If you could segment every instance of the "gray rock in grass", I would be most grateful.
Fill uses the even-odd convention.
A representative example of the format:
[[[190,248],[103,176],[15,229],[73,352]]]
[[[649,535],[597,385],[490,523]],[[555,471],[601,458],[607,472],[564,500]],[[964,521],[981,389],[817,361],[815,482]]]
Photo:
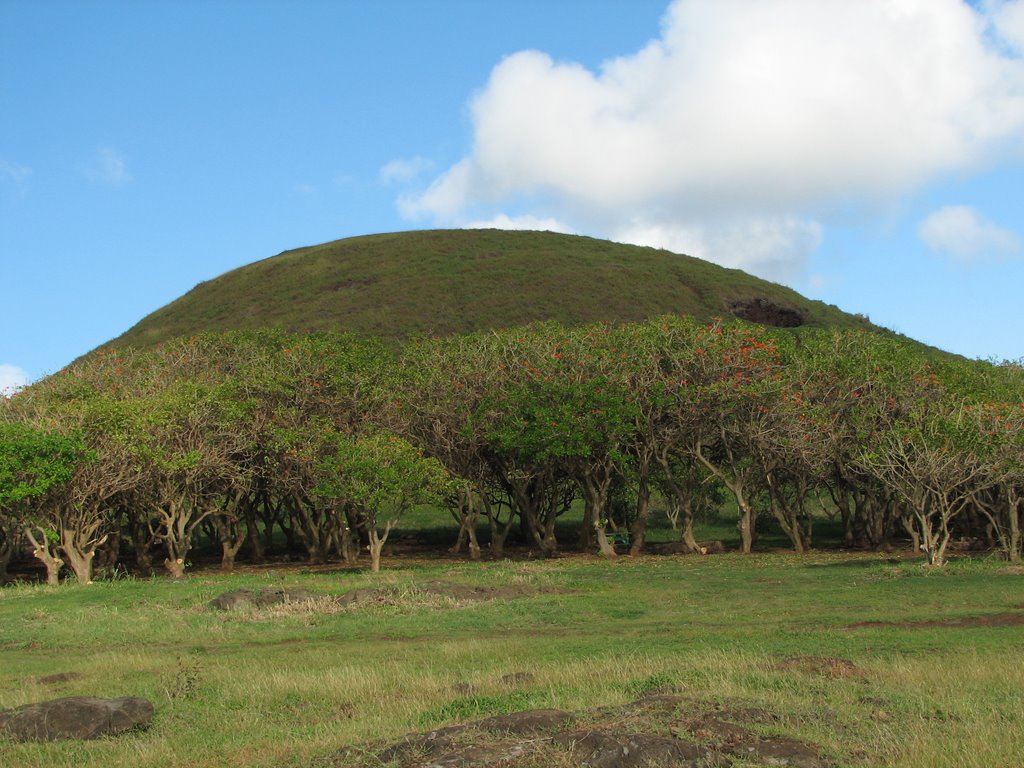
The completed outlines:
[[[64,739],[77,739],[84,740],[116,735],[148,726],[152,720],[154,709],[153,704],[146,699],[138,697],[107,699],[88,697],[68,697],[28,705],[0,712],[0,733],[18,741],[48,741]]]

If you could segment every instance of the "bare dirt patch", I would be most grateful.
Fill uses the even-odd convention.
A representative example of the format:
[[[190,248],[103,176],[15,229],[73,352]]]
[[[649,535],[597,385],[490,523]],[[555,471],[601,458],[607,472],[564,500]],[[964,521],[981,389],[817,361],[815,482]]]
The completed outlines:
[[[899,622],[891,621],[863,621],[848,625],[851,629],[870,628],[907,628],[912,629],[945,628],[953,629],[987,627],[1011,627],[1024,625],[1024,613],[1005,612],[1001,613],[943,619],[916,620]]]
[[[801,656],[785,659],[776,665],[778,670],[790,672],[794,671],[812,676],[824,677],[832,679],[859,677],[866,677],[866,672],[851,661],[843,658],[820,656]]]
[[[35,682],[42,685],[53,686],[75,681],[83,678],[82,674],[78,672],[63,672],[33,678]]]
[[[219,595],[207,604],[207,608],[224,613],[224,620],[271,621],[288,617],[311,617],[372,609],[389,606],[409,609],[432,608],[436,609],[451,608],[483,601],[520,599],[547,593],[563,593],[567,590],[532,584],[510,584],[498,586],[470,585],[438,581],[431,581],[418,584],[353,589],[339,596],[329,595],[301,590],[272,587],[259,590],[241,589]]]

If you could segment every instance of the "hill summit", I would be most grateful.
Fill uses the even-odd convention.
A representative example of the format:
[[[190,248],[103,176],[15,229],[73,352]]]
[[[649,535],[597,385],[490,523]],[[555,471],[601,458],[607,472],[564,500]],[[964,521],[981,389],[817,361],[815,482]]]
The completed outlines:
[[[703,320],[731,315],[773,326],[864,327],[867,321],[743,272],[667,251],[557,233],[490,230],[437,230],[361,236],[288,251],[234,270],[196,286],[185,295],[149,315],[107,346],[149,346],[169,338],[208,331],[278,327],[290,332],[345,331],[397,339],[416,334],[445,335],[520,325],[540,320],[554,320],[566,325],[636,321],[663,314],[687,314]]]

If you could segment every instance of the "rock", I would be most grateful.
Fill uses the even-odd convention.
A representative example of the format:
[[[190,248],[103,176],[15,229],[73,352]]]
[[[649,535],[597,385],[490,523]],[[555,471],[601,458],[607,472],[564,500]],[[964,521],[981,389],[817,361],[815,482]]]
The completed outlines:
[[[580,761],[580,765],[590,768],[632,768],[637,765],[652,768],[660,766],[675,768],[684,766],[707,767],[728,765],[728,761],[707,749],[676,738],[649,734],[620,734],[595,731],[579,731],[560,734],[554,737],[553,742],[569,749]]]
[[[510,686],[531,684],[535,682],[536,678],[534,674],[529,672],[518,672],[507,674],[502,676],[501,681],[504,684]]]
[[[0,712],[0,732],[18,741],[48,741],[62,739],[90,739],[121,734],[131,730],[149,726],[154,712],[153,704],[144,698],[134,697],[103,699],[91,697],[69,697],[24,706]]]
[[[476,727],[492,732],[515,734],[516,735],[533,734],[557,729],[573,721],[574,717],[573,713],[555,709],[542,709],[518,712],[490,717],[476,723]]]
[[[259,593],[246,588],[224,593],[215,598],[208,604],[211,608],[227,611],[250,607],[262,608],[287,603],[305,602],[316,599],[317,595],[304,589],[290,589],[277,587],[263,588]]]
[[[581,714],[552,709],[508,713],[418,734],[407,734],[401,741],[376,754],[380,762],[410,768],[509,768],[544,765],[574,766],[578,768],[728,768],[739,758],[743,765],[787,766],[791,768],[833,768],[834,764],[814,745],[786,737],[761,735],[732,720],[762,724],[778,722],[780,716],[760,708],[723,708],[691,718],[681,718],[678,708],[682,703],[698,705],[695,700],[665,692],[622,706],[594,710]],[[356,756],[365,755],[365,749],[352,748],[344,752],[343,765],[360,764]],[[579,717],[590,726],[583,730],[576,723]]]
[[[686,724],[687,730],[703,742],[710,745],[718,752],[724,752],[751,762],[775,766],[788,766],[792,768],[831,768],[832,763],[821,755],[814,745],[785,737],[761,736],[743,726],[728,720],[734,713],[722,712],[717,715],[706,715]],[[761,709],[736,710],[735,714],[755,722],[768,719],[771,715]]]
[[[383,590],[370,588],[361,588],[348,591],[338,599],[339,605],[349,605],[357,603],[363,603],[376,601],[385,594]]]
[[[727,304],[727,310],[738,318],[763,325],[785,328],[799,327],[804,324],[805,318],[802,311],[792,306],[775,301],[766,297],[754,297],[746,299],[734,299]]]
[[[739,743],[727,745],[726,750],[737,757],[772,766],[787,766],[793,768],[830,768],[831,762],[820,756],[815,747],[793,739],[774,737],[776,738],[755,738]]]
[[[253,605],[257,596],[254,591],[249,589],[240,589],[234,591],[221,594],[212,600],[208,605],[212,608],[225,611],[230,610],[234,610]]]
[[[673,541],[675,542],[655,543],[650,543],[646,544],[646,551],[651,554],[667,555],[686,554],[694,554],[698,552],[682,541]]]
[[[452,737],[467,730],[471,726],[465,725],[454,725],[441,728],[422,734],[408,734],[399,742],[385,749],[377,755],[379,761],[386,764],[398,760],[402,760],[410,755],[419,754],[433,756],[448,748],[452,741]]]

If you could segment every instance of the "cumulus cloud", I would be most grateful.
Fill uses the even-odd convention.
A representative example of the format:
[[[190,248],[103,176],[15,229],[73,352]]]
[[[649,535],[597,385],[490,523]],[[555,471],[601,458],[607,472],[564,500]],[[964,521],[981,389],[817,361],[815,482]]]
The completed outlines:
[[[132,182],[134,178],[128,167],[127,159],[120,151],[111,147],[103,147],[98,149],[93,157],[84,167],[85,175],[94,181],[114,186],[123,186]]]
[[[791,217],[757,217],[747,215],[719,221],[692,222],[688,224],[664,225],[636,223],[615,230],[608,235],[615,241],[655,247],[712,261],[727,267],[742,269],[774,280],[786,282],[798,278],[810,257],[823,240],[823,228],[818,222]]]
[[[988,258],[1000,258],[1020,252],[1021,244],[1016,235],[982,218],[975,209],[969,206],[946,206],[932,213],[921,222],[918,232],[923,242],[934,251],[945,253],[965,262],[972,262]]]
[[[378,172],[379,180],[386,185],[409,183],[425,173],[434,170],[435,166],[433,162],[428,159],[419,156],[411,158],[401,158],[393,160],[384,165]]]
[[[577,234],[572,228],[554,218],[549,217],[545,218],[530,215],[516,216],[511,217],[506,214],[502,213],[487,220],[478,220],[467,223],[463,227],[470,229],[490,229],[513,230],[544,231],[556,232],[566,234]]]
[[[5,178],[20,186],[32,175],[32,168],[2,159],[0,159],[0,178]]]
[[[1015,0],[1011,2],[989,2],[989,12],[997,33],[1005,42],[1019,53],[1024,52],[1024,3],[1019,0]]]
[[[4,364],[0,364],[0,397],[8,397],[13,394],[18,390],[28,384],[29,378],[27,373],[23,370],[12,365]]]
[[[578,229],[663,242],[746,268],[773,264],[774,272],[797,269],[822,236],[819,222],[831,209],[851,203],[895,198],[942,174],[979,167],[1010,146],[1024,150],[1024,63],[1008,43],[1020,29],[1023,0],[974,7],[964,0],[732,0],[674,0],[663,19],[661,35],[638,52],[606,62],[598,72],[533,51],[515,53],[498,64],[471,105],[473,151],[399,206],[404,215],[451,223],[540,198],[546,204],[530,213],[572,222]]]

